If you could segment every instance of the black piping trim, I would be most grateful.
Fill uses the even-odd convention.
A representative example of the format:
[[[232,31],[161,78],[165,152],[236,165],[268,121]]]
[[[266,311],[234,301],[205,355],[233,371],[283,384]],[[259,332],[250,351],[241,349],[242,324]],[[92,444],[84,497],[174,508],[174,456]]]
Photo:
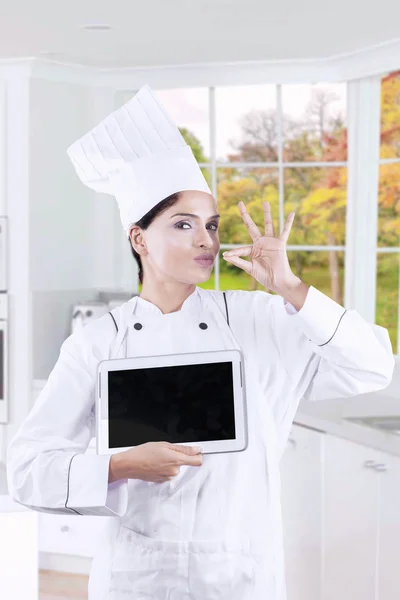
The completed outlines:
[[[74,509],[69,507],[67,507],[67,504],[69,496],[69,482],[71,465],[73,458],[77,455],[73,455],[70,461],[69,465],[67,483],[67,495],[65,504],[65,508],[74,512],[79,515],[81,515],[81,513],[80,513]]]
[[[109,313],[113,320],[117,331],[118,333],[118,327],[114,317],[110,311]]]
[[[337,330],[344,315],[347,311],[348,310],[345,310],[341,317],[335,330],[335,331],[331,337],[326,343],[317,346],[321,347],[329,343],[332,339],[336,333]]]
[[[227,305],[226,294],[224,291],[223,293],[225,304],[226,310],[227,322],[229,326],[229,317]]]

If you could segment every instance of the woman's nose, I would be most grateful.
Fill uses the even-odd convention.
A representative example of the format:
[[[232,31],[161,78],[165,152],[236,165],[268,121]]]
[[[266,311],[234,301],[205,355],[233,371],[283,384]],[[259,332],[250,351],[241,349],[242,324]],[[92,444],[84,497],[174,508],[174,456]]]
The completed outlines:
[[[209,231],[205,229],[206,230],[202,230],[198,237],[198,242],[202,245],[206,245],[210,247],[212,247],[214,243],[214,240],[212,235]]]

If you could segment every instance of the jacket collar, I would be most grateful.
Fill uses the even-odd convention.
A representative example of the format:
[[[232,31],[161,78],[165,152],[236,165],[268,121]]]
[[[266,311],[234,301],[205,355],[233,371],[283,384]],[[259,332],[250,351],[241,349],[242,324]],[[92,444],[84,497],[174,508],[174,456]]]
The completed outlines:
[[[156,305],[149,301],[137,296],[137,301],[135,313],[137,316],[149,314],[150,315],[166,316],[176,314],[183,312],[188,313],[198,310],[198,306],[200,301],[200,294],[201,296],[200,288],[196,286],[195,290],[186,298],[182,305],[180,310],[176,311],[173,313],[164,314]]]

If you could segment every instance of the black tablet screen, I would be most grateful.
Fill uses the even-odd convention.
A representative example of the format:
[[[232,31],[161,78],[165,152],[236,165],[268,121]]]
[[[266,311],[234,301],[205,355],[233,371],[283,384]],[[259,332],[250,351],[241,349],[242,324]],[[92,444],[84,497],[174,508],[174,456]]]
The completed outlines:
[[[111,371],[108,373],[109,407],[109,448],[129,447],[152,441],[167,441],[173,443],[235,439],[234,405],[232,363],[227,361],[218,363],[182,365]]]

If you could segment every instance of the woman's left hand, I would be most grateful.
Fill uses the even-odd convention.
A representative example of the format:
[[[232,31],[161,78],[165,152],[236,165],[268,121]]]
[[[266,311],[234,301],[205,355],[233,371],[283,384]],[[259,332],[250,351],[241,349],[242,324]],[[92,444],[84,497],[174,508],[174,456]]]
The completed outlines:
[[[241,268],[266,288],[278,293],[299,281],[298,277],[291,271],[286,250],[286,245],[296,213],[290,212],[280,236],[275,237],[274,229],[269,202],[263,202],[265,234],[263,236],[246,210],[244,203],[240,201],[238,205],[243,220],[254,243],[252,245],[235,248],[223,253],[224,259]],[[251,261],[244,260],[239,256],[249,256]]]

